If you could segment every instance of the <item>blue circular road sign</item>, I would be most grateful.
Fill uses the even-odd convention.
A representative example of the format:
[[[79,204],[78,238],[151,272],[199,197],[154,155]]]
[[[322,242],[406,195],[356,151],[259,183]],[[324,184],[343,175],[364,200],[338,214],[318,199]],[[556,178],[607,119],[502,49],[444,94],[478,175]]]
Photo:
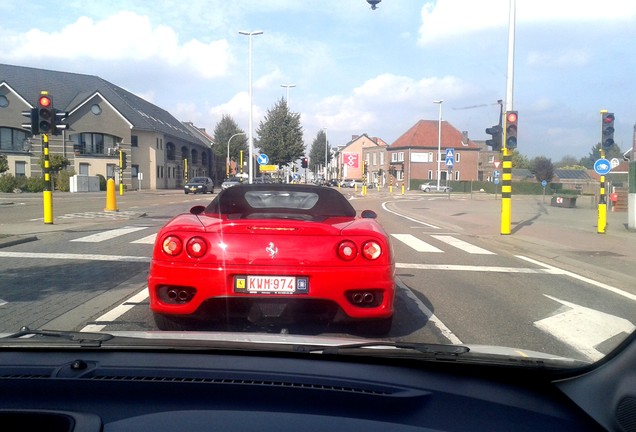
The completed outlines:
[[[611,165],[609,161],[608,160],[603,158],[604,159],[599,159],[595,161],[594,165],[594,169],[596,173],[600,175],[604,175],[609,173],[611,169]]]

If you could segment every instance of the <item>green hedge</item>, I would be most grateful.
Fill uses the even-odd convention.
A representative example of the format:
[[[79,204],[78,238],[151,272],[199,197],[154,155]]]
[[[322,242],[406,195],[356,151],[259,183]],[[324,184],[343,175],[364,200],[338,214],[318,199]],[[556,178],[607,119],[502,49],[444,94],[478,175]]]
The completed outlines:
[[[483,189],[485,193],[495,194],[496,193],[501,193],[501,180],[499,185],[495,185],[494,183],[485,181],[450,181],[449,183],[454,192],[464,193],[477,192]],[[528,195],[544,195],[544,189],[539,183],[533,182],[518,182],[516,181],[512,183],[512,190],[513,194]],[[563,190],[563,184],[555,183],[549,183],[545,189],[545,195],[559,194],[566,195],[581,195],[577,191],[567,190]],[[421,184],[429,182],[428,180],[413,180],[411,183],[411,190],[419,190]],[[444,185],[447,183],[443,180],[440,184]]]

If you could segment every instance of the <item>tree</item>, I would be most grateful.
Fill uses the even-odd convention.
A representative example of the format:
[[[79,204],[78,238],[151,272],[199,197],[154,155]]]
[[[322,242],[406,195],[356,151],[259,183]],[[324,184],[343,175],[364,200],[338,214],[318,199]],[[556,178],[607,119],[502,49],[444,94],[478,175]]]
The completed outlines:
[[[9,170],[8,160],[6,155],[0,155],[0,174],[5,172]]]
[[[53,176],[70,165],[70,161],[65,157],[61,155],[54,154],[49,156],[49,168],[50,172]],[[41,168],[44,169],[44,158],[40,157],[39,163]]]
[[[592,169],[594,166],[595,161],[601,158],[600,151],[601,147],[601,143],[597,143],[591,150],[587,157],[583,157],[580,161],[580,165],[581,165],[587,168]],[[608,148],[604,149],[606,159],[619,158],[617,159],[622,160],[622,152],[619,146],[615,143]]]
[[[238,125],[231,116],[224,114],[215,127],[214,132],[214,151],[216,156],[217,164],[215,168],[217,174],[216,178],[222,178],[226,177],[226,165],[229,140],[229,146],[230,160],[236,161],[240,161],[240,151],[243,150],[245,161],[247,158],[248,147],[247,136],[244,131],[239,128]],[[233,136],[241,133],[245,135],[241,135]]]
[[[560,161],[553,165],[557,168],[564,169],[562,168],[569,169],[575,169],[571,167],[578,167],[579,165],[579,159],[571,155],[566,155],[562,157]]]
[[[531,167],[531,163],[528,158],[519,152],[515,150],[512,154],[512,164],[513,168],[520,169],[530,169]]]
[[[303,132],[300,122],[300,114],[290,112],[285,100],[281,98],[274,107],[268,110],[263,121],[261,121],[257,130],[258,140],[258,145],[262,153],[268,154],[270,164],[285,165],[297,160],[305,154],[305,148],[303,140]]]
[[[314,172],[318,172],[320,167],[324,168],[325,162],[325,157],[327,157],[327,163],[331,160],[332,156],[330,152],[327,147],[328,146],[327,137],[324,128],[318,131],[315,139],[313,141],[309,155],[310,165]]]
[[[532,162],[532,166],[531,171],[539,182],[545,180],[548,182],[550,182],[554,176],[554,167],[550,159],[543,156],[535,158]]]

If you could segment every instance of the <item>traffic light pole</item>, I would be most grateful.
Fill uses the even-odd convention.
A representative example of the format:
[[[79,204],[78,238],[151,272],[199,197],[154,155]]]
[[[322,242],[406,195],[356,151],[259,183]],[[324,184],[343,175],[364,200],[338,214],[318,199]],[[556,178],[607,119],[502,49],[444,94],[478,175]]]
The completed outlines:
[[[605,191],[605,175],[600,175],[600,192],[597,216],[598,214],[597,227],[597,233],[605,233],[607,224],[607,205]],[[601,159],[605,159],[605,153],[601,145],[600,151],[600,155]]]
[[[507,235],[511,233],[511,210],[512,188],[512,150],[505,147],[503,149],[502,178],[501,197],[502,197],[501,218],[501,229],[500,233],[503,235]]]
[[[52,192],[50,170],[49,143],[48,134],[42,133],[42,148],[44,161],[43,174],[44,180],[43,203],[43,208],[44,224],[53,224],[53,211]]]

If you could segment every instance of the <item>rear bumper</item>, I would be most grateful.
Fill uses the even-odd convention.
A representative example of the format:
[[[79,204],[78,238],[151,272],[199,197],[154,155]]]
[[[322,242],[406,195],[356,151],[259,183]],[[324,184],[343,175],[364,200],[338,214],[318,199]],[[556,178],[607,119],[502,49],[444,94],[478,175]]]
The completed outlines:
[[[177,270],[173,262],[152,261],[148,283],[150,298],[150,307],[153,312],[169,315],[193,316],[205,307],[206,301],[228,299],[233,301],[242,299],[246,302],[283,302],[287,300],[294,303],[300,303],[316,301],[321,303],[330,302],[336,305],[349,319],[366,319],[387,318],[393,315],[395,288],[393,266],[371,266],[354,269],[344,269],[340,267],[316,267],[282,268],[267,266],[232,266],[225,268],[209,265],[179,265]],[[308,277],[308,289],[307,294],[248,294],[234,291],[234,279],[236,275],[285,276]],[[192,294],[186,301],[172,301],[166,298],[165,294],[167,287],[183,288]],[[377,300],[374,304],[355,303],[352,298],[357,293],[373,292]]]

